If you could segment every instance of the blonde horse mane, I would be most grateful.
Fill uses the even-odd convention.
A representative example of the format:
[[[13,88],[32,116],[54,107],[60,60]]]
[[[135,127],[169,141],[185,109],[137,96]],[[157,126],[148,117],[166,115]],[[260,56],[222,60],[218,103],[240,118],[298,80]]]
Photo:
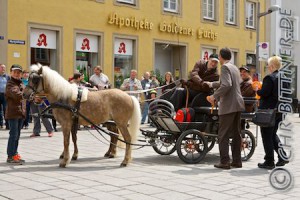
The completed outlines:
[[[42,67],[42,71],[43,79],[49,84],[49,88],[53,93],[53,95],[58,99],[65,100],[70,99],[75,87],[75,90],[77,90],[77,86],[75,84],[71,84],[60,75],[57,71],[53,70],[47,66],[43,66],[39,64],[35,65],[33,65],[30,67],[31,71],[33,71],[38,72]]]

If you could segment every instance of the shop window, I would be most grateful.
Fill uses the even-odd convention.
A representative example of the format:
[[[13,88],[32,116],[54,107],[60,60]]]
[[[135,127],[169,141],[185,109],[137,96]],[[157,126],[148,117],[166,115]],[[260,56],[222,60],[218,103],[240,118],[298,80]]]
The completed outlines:
[[[130,71],[135,68],[133,59],[134,57],[134,40],[126,39],[116,38],[114,42],[114,87],[119,89],[124,79],[129,77],[130,75]]]
[[[38,48],[31,48],[31,57],[32,55],[31,63],[33,64],[40,63],[40,64],[49,66],[50,64],[50,49]]]

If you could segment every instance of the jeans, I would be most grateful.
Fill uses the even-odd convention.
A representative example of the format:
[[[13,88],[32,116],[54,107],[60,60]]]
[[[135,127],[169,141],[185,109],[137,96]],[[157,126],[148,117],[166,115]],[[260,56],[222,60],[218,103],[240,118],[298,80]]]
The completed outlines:
[[[142,118],[141,123],[145,123],[145,121],[148,115],[149,106],[149,102],[144,102],[144,105],[142,114]]]
[[[9,124],[10,129],[9,134],[9,136],[7,148],[7,153],[8,157],[11,157],[17,154],[18,154],[18,147],[20,135],[23,124],[24,119],[11,119],[7,120]]]

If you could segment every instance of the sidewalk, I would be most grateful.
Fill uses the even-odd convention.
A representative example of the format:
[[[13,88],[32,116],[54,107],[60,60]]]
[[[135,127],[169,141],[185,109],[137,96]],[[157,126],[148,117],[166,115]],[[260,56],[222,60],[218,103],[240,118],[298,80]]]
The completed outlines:
[[[180,200],[209,199],[283,199],[290,200],[300,198],[300,173],[299,144],[294,141],[299,141],[300,121],[298,114],[294,114],[291,119],[294,126],[292,137],[294,142],[292,152],[294,156],[291,162],[284,167],[291,173],[295,183],[290,190],[286,191],[275,190],[270,184],[269,179],[271,171],[257,168],[257,163],[263,161],[263,149],[261,140],[258,136],[258,144],[253,156],[249,161],[243,163],[243,169],[220,170],[213,167],[219,160],[217,145],[209,152],[201,163],[190,165],[183,163],[178,157],[176,152],[170,156],[157,155],[151,147],[147,147],[133,151],[133,161],[125,168],[119,168],[124,156],[124,150],[118,149],[117,159],[109,159],[102,157],[108,148],[105,140],[95,131],[79,130],[78,135],[79,156],[77,161],[72,161],[67,168],[59,168],[59,157],[63,149],[63,138],[61,132],[55,132],[52,138],[47,137],[47,132],[42,132],[41,137],[33,138],[29,137],[32,132],[32,123],[28,130],[22,130],[19,148],[19,152],[26,161],[25,165],[18,166],[8,165],[6,161],[6,149],[8,134],[7,130],[0,130],[0,199],[70,199],[74,200],[93,199],[121,200],[128,199],[145,200],[176,199]],[[71,140],[70,145],[70,153],[73,154],[73,145]],[[255,126],[251,125],[250,129],[255,135]]]

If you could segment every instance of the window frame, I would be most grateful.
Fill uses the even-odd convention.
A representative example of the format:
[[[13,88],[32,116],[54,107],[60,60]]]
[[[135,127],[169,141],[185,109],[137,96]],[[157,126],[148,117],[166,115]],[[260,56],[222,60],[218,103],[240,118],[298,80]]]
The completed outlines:
[[[202,8],[203,16],[202,16],[204,20],[216,21],[217,16],[216,15],[216,0],[203,0],[202,3]],[[209,7],[208,1],[212,1],[212,8],[211,13],[212,11],[212,17],[207,16],[209,11],[208,10],[208,5]]]
[[[180,1],[179,3],[180,0],[175,0],[176,5],[175,3],[176,8],[174,9],[169,8],[171,7],[170,5],[172,0],[163,0],[162,4],[163,2],[163,10],[164,12],[179,13],[179,5]],[[168,8],[165,7],[165,1],[168,1]]]
[[[121,3],[122,4],[123,3],[132,5],[136,5],[136,0],[115,0],[118,2],[116,3]]]
[[[238,4],[237,0],[226,0],[223,2],[225,3],[224,8],[225,6],[225,15],[224,20],[225,18],[225,23],[231,25],[237,25],[237,10]],[[234,11],[233,13],[233,21],[230,21],[229,18],[229,13],[231,13],[232,15],[232,11]],[[230,1],[233,6],[234,4],[234,8],[232,9],[231,10],[229,6],[227,5],[229,5],[229,1]]]
[[[255,29],[256,27],[256,21],[257,7],[257,3],[255,2],[250,1],[246,1],[245,4],[245,27],[251,29]],[[249,13],[253,15],[249,15],[248,10],[249,12],[249,10],[249,6],[253,5],[252,9],[251,7],[250,10],[252,10],[253,7],[253,10],[254,11],[251,13]],[[253,16],[253,25],[248,24],[250,23],[248,18],[252,18],[250,17]]]

